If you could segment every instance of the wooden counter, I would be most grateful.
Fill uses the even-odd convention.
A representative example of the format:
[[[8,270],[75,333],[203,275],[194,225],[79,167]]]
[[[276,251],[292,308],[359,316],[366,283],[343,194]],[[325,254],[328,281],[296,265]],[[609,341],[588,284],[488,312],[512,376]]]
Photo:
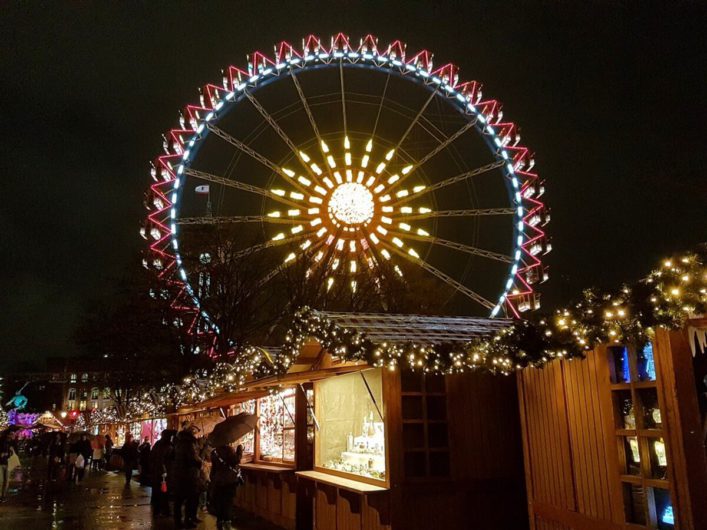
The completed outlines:
[[[389,491],[387,488],[374,485],[317,471],[300,471],[295,473],[298,477],[333,486],[337,488],[361,494],[369,494]]]

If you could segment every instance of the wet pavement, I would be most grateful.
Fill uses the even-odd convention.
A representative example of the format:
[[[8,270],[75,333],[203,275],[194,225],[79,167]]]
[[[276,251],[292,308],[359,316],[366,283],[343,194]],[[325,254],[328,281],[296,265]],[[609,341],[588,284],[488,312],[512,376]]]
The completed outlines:
[[[140,486],[134,479],[129,488],[124,487],[124,476],[111,472],[93,471],[88,473],[83,482],[78,485],[61,482],[34,481],[29,478],[19,483],[11,484],[6,503],[0,504],[0,530],[92,530],[101,529],[120,530],[143,529],[170,530],[176,527],[171,518],[152,518],[150,506],[150,488]],[[236,530],[281,530],[262,521],[252,521],[246,514],[238,514],[237,523],[232,527]],[[216,530],[216,523],[214,517],[200,510],[199,517],[204,521],[198,525],[198,530]]]

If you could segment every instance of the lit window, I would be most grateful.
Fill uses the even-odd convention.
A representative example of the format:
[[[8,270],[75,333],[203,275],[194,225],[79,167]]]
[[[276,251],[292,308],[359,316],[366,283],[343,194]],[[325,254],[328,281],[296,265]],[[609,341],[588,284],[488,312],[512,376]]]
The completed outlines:
[[[111,395],[110,390],[110,388],[106,387],[103,391],[103,399],[110,399]]]
[[[85,411],[86,409],[86,402],[85,400],[81,400],[79,403],[79,410],[81,411]]]
[[[295,389],[291,388],[274,395],[258,400],[259,416],[259,460],[279,462],[294,462],[294,425],[295,403]]]
[[[68,401],[68,403],[67,408],[70,410],[74,410],[76,405],[76,402],[72,400],[73,401]]]
[[[98,402],[96,401],[92,401],[91,406],[91,407],[93,410],[97,410],[98,408]]]
[[[93,400],[97,400],[99,396],[99,389],[97,388],[93,388],[91,392],[91,399]]]
[[[70,376],[70,380],[73,384],[74,383],[77,381],[77,374],[73,373]]]
[[[70,388],[68,394],[68,400],[70,401],[74,401],[76,398],[76,388]]]
[[[81,377],[81,381],[83,382],[87,382],[89,378],[88,375],[88,373],[83,373]]]

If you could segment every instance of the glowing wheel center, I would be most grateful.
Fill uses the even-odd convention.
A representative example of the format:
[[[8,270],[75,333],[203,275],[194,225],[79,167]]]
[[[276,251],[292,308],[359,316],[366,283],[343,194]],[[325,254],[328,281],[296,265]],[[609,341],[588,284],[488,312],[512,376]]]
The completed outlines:
[[[339,222],[348,225],[357,225],[365,223],[371,220],[374,214],[374,205],[373,196],[366,186],[358,183],[345,183],[338,186],[333,192],[328,207],[330,215],[335,223]]]

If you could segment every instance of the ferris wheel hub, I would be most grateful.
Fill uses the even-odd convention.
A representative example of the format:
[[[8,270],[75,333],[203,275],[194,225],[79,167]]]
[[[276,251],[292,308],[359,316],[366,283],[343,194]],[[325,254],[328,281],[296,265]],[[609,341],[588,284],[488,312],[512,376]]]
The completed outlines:
[[[348,225],[360,225],[369,222],[373,217],[375,209],[374,204],[373,195],[365,185],[354,182],[350,182],[341,184],[335,188],[329,202],[328,209],[334,223]]]

